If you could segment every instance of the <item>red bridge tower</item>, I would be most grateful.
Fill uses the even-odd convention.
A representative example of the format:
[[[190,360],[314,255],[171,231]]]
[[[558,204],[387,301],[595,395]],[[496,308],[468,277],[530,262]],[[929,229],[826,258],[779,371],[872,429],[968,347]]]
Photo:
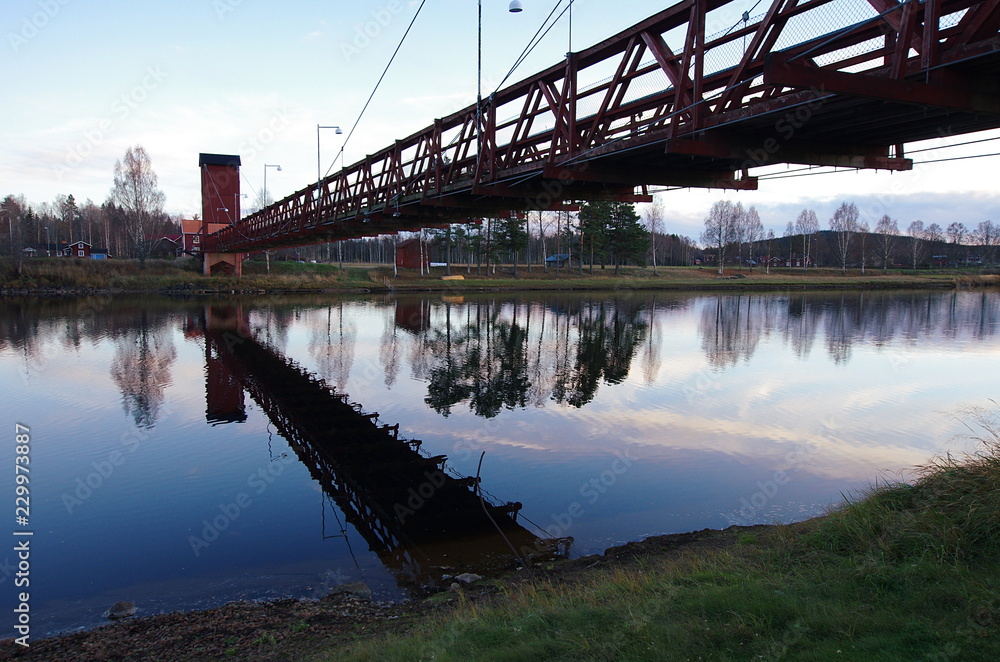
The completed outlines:
[[[206,246],[205,237],[235,223],[240,217],[240,187],[239,170],[241,163],[239,155],[225,155],[201,153],[199,159],[201,175],[202,209],[202,246]],[[239,278],[242,274],[243,253],[226,253],[204,252],[203,273],[207,275],[233,275]]]

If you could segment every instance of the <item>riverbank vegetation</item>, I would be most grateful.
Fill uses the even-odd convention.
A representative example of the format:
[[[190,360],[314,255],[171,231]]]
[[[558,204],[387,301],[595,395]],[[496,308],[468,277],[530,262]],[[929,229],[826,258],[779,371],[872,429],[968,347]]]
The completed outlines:
[[[720,278],[714,268],[686,267],[660,267],[654,272],[651,268],[621,267],[618,276],[610,269],[581,274],[577,269],[519,270],[516,277],[511,265],[479,273],[474,265],[452,265],[451,273],[463,279],[444,281],[445,267],[435,267],[427,274],[415,269],[395,269],[384,265],[346,264],[343,269],[334,264],[288,261],[244,262],[244,277],[203,276],[194,259],[148,260],[142,269],[135,260],[92,260],[61,258],[36,258],[26,261],[20,274],[7,262],[0,263],[0,289],[11,295],[94,290],[112,292],[184,291],[188,292],[397,291],[557,290],[660,289],[760,289],[813,288],[820,289],[911,288],[1000,285],[1000,276],[954,269],[925,270],[916,274],[897,269],[888,273],[852,270],[843,276],[838,269],[758,269],[726,270]]]

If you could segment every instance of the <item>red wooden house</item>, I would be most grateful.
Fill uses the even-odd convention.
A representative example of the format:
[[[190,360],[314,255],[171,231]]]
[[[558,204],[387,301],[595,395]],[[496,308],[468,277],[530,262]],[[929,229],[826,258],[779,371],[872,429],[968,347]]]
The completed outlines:
[[[92,246],[90,244],[81,240],[70,244],[63,248],[62,254],[66,257],[70,257],[90,259]]]

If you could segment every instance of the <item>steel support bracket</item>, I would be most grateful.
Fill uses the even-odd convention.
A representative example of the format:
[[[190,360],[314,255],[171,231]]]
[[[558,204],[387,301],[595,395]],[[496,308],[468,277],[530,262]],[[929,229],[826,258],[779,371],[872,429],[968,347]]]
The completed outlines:
[[[826,92],[877,99],[897,103],[934,106],[976,113],[1000,114],[1000,94],[980,91],[964,77],[956,72],[939,72],[938,77],[949,79],[946,83],[926,83],[907,80],[899,80],[869,73],[849,73],[812,66],[796,61],[789,61],[775,53],[765,59],[763,78],[766,85],[799,88],[820,88]]]

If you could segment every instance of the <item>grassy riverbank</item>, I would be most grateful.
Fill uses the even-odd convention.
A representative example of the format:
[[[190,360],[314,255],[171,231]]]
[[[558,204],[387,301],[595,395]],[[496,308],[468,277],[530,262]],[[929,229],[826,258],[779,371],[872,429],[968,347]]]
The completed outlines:
[[[444,268],[434,268],[431,275],[420,275],[416,270],[403,270],[396,276],[390,266],[347,265],[341,270],[337,265],[273,262],[269,274],[263,262],[245,262],[243,278],[203,277],[195,260],[149,260],[144,270],[132,260],[99,261],[37,258],[26,261],[20,276],[9,262],[0,264],[0,289],[9,294],[100,291],[123,292],[181,291],[186,292],[348,292],[527,290],[692,289],[735,290],[828,289],[881,289],[1000,285],[1000,276],[958,270],[892,271],[887,275],[877,271],[851,271],[845,276],[835,269],[773,270],[769,275],[760,270],[729,270],[720,278],[713,267],[658,267],[656,275],[649,268],[624,268],[618,277],[611,268],[581,275],[577,270],[543,271],[537,266],[530,272],[521,266],[516,279],[510,266],[479,276],[475,267],[453,266],[452,273],[464,279],[443,281]]]
[[[604,554],[538,567],[403,605],[380,605],[352,599],[314,602],[236,603],[215,610],[132,619],[97,630],[34,643],[24,652],[5,645],[0,659],[171,660],[239,659],[244,660],[713,660],[992,661],[1000,658],[1000,433],[997,412],[973,411],[965,418],[978,434],[979,452],[960,458],[946,457],[920,469],[913,483],[880,484],[823,517],[790,526],[759,526],[658,537],[610,549]]]

